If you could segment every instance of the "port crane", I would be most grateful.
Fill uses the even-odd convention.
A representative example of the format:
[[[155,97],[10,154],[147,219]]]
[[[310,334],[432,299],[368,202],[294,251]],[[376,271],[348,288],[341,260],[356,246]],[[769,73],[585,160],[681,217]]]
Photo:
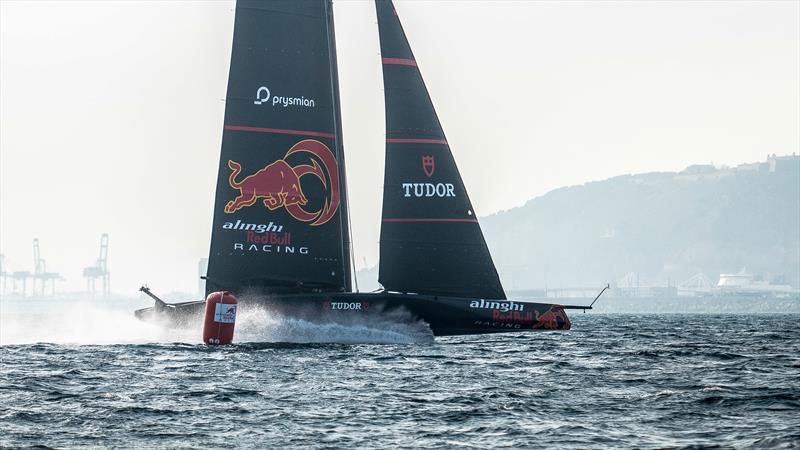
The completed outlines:
[[[87,280],[87,290],[93,297],[96,292],[96,281],[99,277],[102,282],[102,296],[107,298],[110,294],[110,273],[108,270],[108,245],[109,239],[107,233],[103,233],[100,242],[100,251],[99,256],[94,266],[84,268],[83,275]]]
[[[1,293],[2,292],[3,297],[7,292],[8,286],[8,279],[10,278],[12,282],[11,293],[12,296],[17,295],[25,296],[27,292],[27,280],[31,275],[29,271],[9,271],[9,265],[4,255],[0,253],[0,277],[2,277],[3,284]],[[21,292],[20,289],[20,283],[21,285]]]
[[[55,296],[55,281],[63,279],[59,273],[51,272],[47,272],[46,267],[46,262],[41,256],[39,239],[34,237],[33,244],[34,272],[31,276],[33,283],[32,295],[37,295],[37,279],[39,282],[40,289],[39,294],[43,296],[46,294],[46,290],[48,283],[51,285],[51,294]],[[23,294],[24,296],[25,285],[25,281],[23,277]]]

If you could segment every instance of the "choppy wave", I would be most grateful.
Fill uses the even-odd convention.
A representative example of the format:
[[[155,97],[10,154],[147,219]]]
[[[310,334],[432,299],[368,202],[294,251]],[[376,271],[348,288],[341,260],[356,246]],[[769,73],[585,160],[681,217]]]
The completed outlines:
[[[511,447],[631,448],[636,447],[757,447],[798,448],[800,441],[796,418],[800,412],[800,315],[617,315],[575,314],[572,331],[439,338],[433,343],[404,329],[394,330],[387,324],[347,331],[253,314],[240,320],[242,341],[237,345],[217,348],[197,344],[198,339],[108,345],[8,344],[0,348],[0,448],[39,445],[54,447],[368,447],[372,448]],[[346,336],[354,342],[377,341],[383,345],[320,342],[332,336]],[[296,342],[279,342],[291,335]]]

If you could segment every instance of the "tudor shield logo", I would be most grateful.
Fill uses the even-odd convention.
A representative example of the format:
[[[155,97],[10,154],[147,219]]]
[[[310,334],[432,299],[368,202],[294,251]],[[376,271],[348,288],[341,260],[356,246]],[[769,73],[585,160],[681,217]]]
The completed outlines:
[[[429,178],[433,176],[435,169],[435,160],[433,156],[422,156],[422,167],[425,174]]]
[[[447,197],[456,197],[454,183],[401,183],[403,197],[414,197],[418,198],[425,197],[436,197],[440,198]],[[426,177],[430,178],[434,175],[435,169],[435,160],[434,156],[426,155],[421,157],[421,165]]]

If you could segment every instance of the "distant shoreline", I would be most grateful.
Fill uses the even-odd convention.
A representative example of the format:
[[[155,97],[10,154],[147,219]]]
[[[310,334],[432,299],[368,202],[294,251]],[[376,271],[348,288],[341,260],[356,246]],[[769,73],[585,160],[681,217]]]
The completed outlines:
[[[800,314],[800,296],[785,298],[766,298],[750,296],[724,296],[720,297],[601,297],[594,306],[593,312],[604,313],[694,313],[702,314],[707,313],[713,314],[774,313],[785,313]],[[516,297],[511,291],[508,297],[523,300],[578,305],[590,304],[593,298],[546,298],[527,296],[521,293]]]

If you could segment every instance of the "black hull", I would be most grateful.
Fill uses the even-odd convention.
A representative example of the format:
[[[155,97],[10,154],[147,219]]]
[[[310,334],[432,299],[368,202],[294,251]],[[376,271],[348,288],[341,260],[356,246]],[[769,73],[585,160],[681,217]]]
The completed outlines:
[[[338,293],[326,294],[282,295],[256,299],[244,297],[239,299],[240,311],[255,307],[263,308],[288,317],[294,317],[314,322],[356,323],[361,319],[373,315],[387,315],[398,320],[417,321],[421,320],[427,323],[435,336],[462,335],[540,330],[569,330],[571,323],[562,305],[520,302],[505,300],[490,300],[387,293]],[[136,310],[136,317],[146,321],[157,321],[173,327],[186,327],[198,323],[204,308],[204,301],[198,301]]]

